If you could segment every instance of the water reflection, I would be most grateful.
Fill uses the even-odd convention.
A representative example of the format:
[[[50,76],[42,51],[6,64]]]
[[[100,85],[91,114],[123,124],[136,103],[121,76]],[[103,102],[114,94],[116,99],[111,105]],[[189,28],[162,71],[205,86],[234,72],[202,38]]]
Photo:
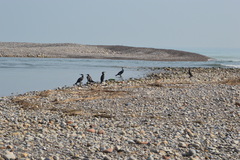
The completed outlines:
[[[0,58],[0,74],[1,72],[0,81],[0,96],[6,96],[12,93],[17,94],[23,93],[29,91],[41,90],[52,89],[59,87],[66,86],[72,86],[80,76],[81,73],[86,77],[86,74],[90,74],[95,82],[100,82],[100,77],[103,71],[105,72],[105,79],[114,79],[119,80],[133,78],[137,78],[143,76],[146,72],[146,70],[140,70],[135,66],[128,61],[101,60],[77,59],[49,59],[27,58]],[[114,76],[121,70],[121,67],[125,67],[125,71],[122,78],[116,77]],[[86,82],[86,78],[82,81],[84,85]]]
[[[102,72],[105,72],[105,79],[113,79],[120,80],[132,78],[137,78],[142,77],[151,71],[150,68],[157,67],[236,67],[240,68],[238,61],[220,61],[196,62],[185,62],[177,61],[173,62],[151,61],[124,60],[120,60],[88,59],[72,59],[50,58],[10,58],[0,57],[0,96],[7,96],[12,93],[17,94],[23,93],[29,91],[40,90],[53,89],[58,87],[67,86],[72,86],[80,76],[80,74],[84,74],[86,78],[86,73],[87,74],[90,74],[95,82],[100,82],[100,77]],[[120,71],[123,66],[124,68],[124,74],[120,77],[114,76]],[[84,85],[86,82],[85,78],[83,81]]]

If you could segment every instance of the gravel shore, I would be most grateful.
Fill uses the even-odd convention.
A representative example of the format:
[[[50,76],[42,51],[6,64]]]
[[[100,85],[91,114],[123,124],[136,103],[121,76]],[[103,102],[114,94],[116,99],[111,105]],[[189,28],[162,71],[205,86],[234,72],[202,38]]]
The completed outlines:
[[[97,159],[111,160],[120,159],[127,160],[182,159],[200,160],[211,159],[240,159],[239,147],[240,131],[240,85],[240,69],[208,68],[191,68],[193,77],[189,78],[188,68],[160,68],[146,78],[115,82],[113,81],[100,84],[66,87],[38,92],[30,92],[20,95],[0,98],[0,155],[0,159],[37,160],[55,160],[86,159],[93,160]]]
[[[119,46],[89,45],[85,45],[69,43],[28,43],[6,42],[0,42],[0,57],[28,57],[51,58],[85,58],[92,59],[90,58],[99,59],[111,59],[134,60],[139,60],[162,61],[208,61],[210,58],[200,54],[182,51],[177,50],[165,49],[146,48],[138,47]]]

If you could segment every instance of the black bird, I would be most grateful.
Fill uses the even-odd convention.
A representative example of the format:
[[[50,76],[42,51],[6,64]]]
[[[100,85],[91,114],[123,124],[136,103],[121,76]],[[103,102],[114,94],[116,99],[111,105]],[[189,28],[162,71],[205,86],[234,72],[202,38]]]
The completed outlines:
[[[82,73],[80,79],[79,77],[76,83],[75,84],[76,86],[79,82],[80,85],[83,79],[84,79],[84,75]]]
[[[105,74],[104,73],[106,72],[101,72],[103,73],[102,74],[100,78],[101,83],[100,81],[101,84],[104,80],[105,76]]]
[[[193,77],[193,74],[191,72],[190,67],[188,71],[189,77],[189,78]]]
[[[115,76],[118,76],[118,74],[121,78],[121,74],[122,75],[124,71],[123,67],[122,66],[122,70],[118,72]]]
[[[87,79],[88,83],[90,83],[94,82],[89,74],[87,74]]]

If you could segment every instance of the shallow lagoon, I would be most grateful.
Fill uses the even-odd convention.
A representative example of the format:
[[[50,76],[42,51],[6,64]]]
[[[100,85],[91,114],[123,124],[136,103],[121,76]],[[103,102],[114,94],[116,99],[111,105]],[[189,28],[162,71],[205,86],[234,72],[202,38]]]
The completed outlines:
[[[57,88],[58,87],[68,86],[72,86],[80,76],[80,74],[84,74],[86,78],[86,74],[90,74],[95,82],[99,82],[102,70],[106,72],[106,79],[113,79],[120,80],[122,79],[114,76],[121,70],[121,67],[124,67],[125,71],[123,75],[123,79],[135,78],[139,78],[151,73],[151,68],[156,67],[238,67],[239,63],[238,61],[225,61],[221,60],[219,61],[197,62],[179,62],[177,61],[173,62],[151,61],[125,60],[116,60],[94,59],[72,59],[50,58],[12,58],[0,57],[0,96],[8,96],[12,94],[21,94],[30,91],[37,91]],[[82,82],[86,84],[86,79]]]

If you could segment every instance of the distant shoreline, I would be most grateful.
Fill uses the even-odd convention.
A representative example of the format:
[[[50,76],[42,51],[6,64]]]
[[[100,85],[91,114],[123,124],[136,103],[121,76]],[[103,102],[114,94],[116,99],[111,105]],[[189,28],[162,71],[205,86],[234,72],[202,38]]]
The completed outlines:
[[[117,46],[105,45],[85,45],[69,43],[49,43],[45,44],[41,43],[30,43],[8,42],[0,42],[0,57],[26,57],[49,58],[65,58],[100,59],[126,60],[136,60],[159,61],[207,61],[212,58],[199,54],[190,52],[168,49],[143,48],[141,47]]]

